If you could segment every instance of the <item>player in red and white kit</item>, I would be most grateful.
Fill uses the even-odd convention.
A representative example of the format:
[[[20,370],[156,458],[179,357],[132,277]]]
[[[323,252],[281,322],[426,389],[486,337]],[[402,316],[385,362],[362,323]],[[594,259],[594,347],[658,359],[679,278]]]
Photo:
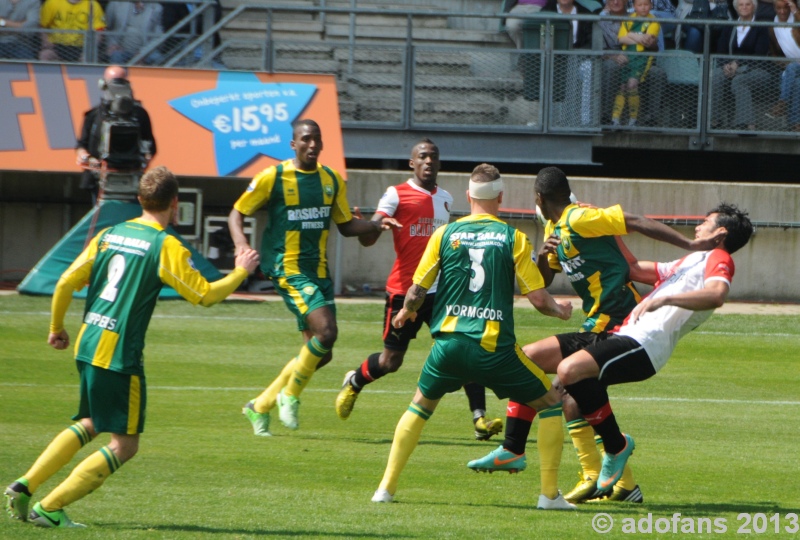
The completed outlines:
[[[680,338],[700,325],[726,300],[734,272],[732,254],[749,242],[754,227],[745,213],[734,206],[723,203],[708,213],[705,220],[695,230],[697,239],[710,239],[719,234],[718,246],[710,251],[692,253],[681,259],[668,263],[640,262],[629,256],[632,280],[656,285],[654,290],[636,306],[617,332],[606,340],[592,345],[564,359],[558,367],[558,376],[565,389],[575,400],[583,416],[603,440],[606,452],[597,484],[598,491],[609,491],[621,476],[624,467],[635,446],[633,438],[621,432],[610,405],[606,388],[611,385],[645,380],[656,374],[666,363]]]
[[[403,306],[406,292],[412,284],[412,277],[433,231],[448,222],[453,201],[451,194],[436,185],[440,164],[439,148],[428,138],[421,140],[413,147],[409,164],[415,175],[403,184],[389,187],[382,197],[372,219],[379,220],[385,217],[392,217],[402,224],[402,228],[392,230],[396,258],[386,284],[386,299],[383,334],[384,352],[371,354],[358,368],[347,373],[335,403],[337,415],[343,419],[348,419],[360,391],[368,384],[400,368],[410,341],[415,338],[423,323],[429,324],[436,285],[430,289],[415,321],[410,321],[401,329],[392,328],[391,320]],[[470,384],[465,387],[473,413],[476,439],[485,440],[502,430],[502,419],[485,420],[485,392],[483,386]],[[360,240],[363,245],[370,245],[378,239],[379,233]]]

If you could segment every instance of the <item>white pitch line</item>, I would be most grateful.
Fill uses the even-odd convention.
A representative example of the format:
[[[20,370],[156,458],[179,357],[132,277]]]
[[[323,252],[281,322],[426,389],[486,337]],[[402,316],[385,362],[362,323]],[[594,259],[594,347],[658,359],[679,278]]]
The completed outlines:
[[[176,319],[199,320],[236,321],[293,322],[294,318],[284,317],[271,318],[263,317],[245,317],[213,316],[177,315],[153,314],[153,319]],[[775,333],[751,332],[744,334],[740,332],[720,331],[701,331],[690,332],[694,335],[712,335],[742,337],[754,336],[759,337],[769,337],[800,338],[800,334],[792,333]],[[553,327],[534,325],[517,324],[517,329],[530,329],[551,331],[557,333],[565,332],[564,327]],[[0,316],[6,315],[50,316],[49,312],[21,312],[0,311]],[[337,319],[339,324],[363,324],[382,325],[383,321],[362,321],[343,319]]]
[[[800,406],[800,401],[745,400],[727,399],[665,397],[652,396],[654,397],[614,397],[613,401],[664,402],[697,403],[709,403],[731,405],[781,405]],[[207,392],[211,391],[222,392],[250,392],[264,390],[260,387],[213,387],[191,386],[156,386],[148,386],[148,390],[175,391],[194,391]],[[37,388],[41,387],[52,388],[78,388],[78,384],[60,384],[16,383],[0,383],[0,387],[32,387]],[[395,391],[387,390],[375,390],[369,389],[369,394],[400,395],[414,395],[412,390]],[[322,393],[337,393],[341,390],[337,388],[330,389],[326,388],[308,388],[303,392]],[[461,394],[456,393],[457,396],[465,397]]]

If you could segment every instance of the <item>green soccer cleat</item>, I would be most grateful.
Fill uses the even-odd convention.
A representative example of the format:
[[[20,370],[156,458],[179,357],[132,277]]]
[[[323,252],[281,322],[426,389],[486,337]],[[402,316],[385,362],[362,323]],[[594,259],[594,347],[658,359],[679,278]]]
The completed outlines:
[[[23,521],[28,521],[29,505],[32,494],[29,492],[27,480],[20,478],[7,487],[4,493],[6,500],[6,509],[11,518]]]
[[[597,499],[600,494],[597,489],[597,481],[590,477],[585,477],[580,473],[578,472],[580,479],[573,489],[564,495],[564,499],[570,503],[578,504]]]
[[[294,430],[298,429],[299,425],[298,418],[298,412],[300,401],[296,396],[289,396],[284,393],[285,388],[280,391],[278,395],[277,401],[279,409],[279,418],[282,424],[289,429]]]
[[[271,432],[269,431],[270,421],[270,416],[269,412],[265,413],[258,413],[254,408],[254,404],[255,400],[251,400],[242,408],[242,412],[251,423],[253,427],[254,434],[257,436],[261,436],[266,437],[271,436]]]
[[[597,483],[597,489],[602,492],[609,492],[621,477],[628,459],[635,449],[635,443],[632,437],[624,433],[623,435],[626,441],[626,445],[619,453],[615,454],[606,453],[603,458],[603,462],[600,474]]]
[[[63,509],[48,512],[43,509],[40,503],[37,502],[30,514],[28,520],[38,526],[48,528],[86,528],[86,525],[74,522],[68,517]]]
[[[345,376],[341,389],[336,398],[335,403],[335,408],[337,415],[340,419],[345,420],[350,416],[356,400],[359,394],[350,383],[352,377],[355,373],[355,370],[350,370]]]
[[[488,420],[484,417],[479,417],[474,424],[475,432],[474,430],[475,439],[482,441],[489,440],[494,435],[500,433],[503,429],[503,421],[499,418]]]
[[[467,465],[469,468],[478,472],[484,472],[507,471],[512,474],[523,471],[527,466],[525,453],[518,455],[504,449],[502,445],[482,458],[470,461]]]

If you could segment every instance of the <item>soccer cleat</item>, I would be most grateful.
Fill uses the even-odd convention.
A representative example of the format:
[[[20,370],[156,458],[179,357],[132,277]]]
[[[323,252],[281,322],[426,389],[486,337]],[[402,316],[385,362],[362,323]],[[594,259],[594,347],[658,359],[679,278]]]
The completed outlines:
[[[351,413],[358,395],[358,393],[350,383],[351,379],[355,373],[355,370],[350,370],[345,376],[340,392],[339,392],[335,401],[335,408],[337,415],[340,419],[345,420],[349,417]]]
[[[597,481],[589,477],[585,477],[580,473],[579,474],[580,479],[574,488],[564,496],[565,500],[569,502],[569,503],[578,504],[595,499],[600,495],[597,489]]]
[[[575,510],[577,507],[566,500],[559,490],[556,498],[552,499],[541,493],[538,500],[537,508],[545,510]]]
[[[278,395],[277,401],[279,409],[279,418],[282,424],[289,429],[294,430],[298,429],[299,425],[298,418],[298,412],[300,401],[297,397],[284,394],[285,387]]]
[[[512,474],[523,471],[527,466],[525,453],[518,455],[506,450],[500,445],[499,447],[482,458],[468,462],[467,467],[478,472],[482,472],[507,471]]]
[[[258,413],[254,408],[254,404],[255,400],[251,400],[242,408],[242,412],[251,423],[253,427],[254,434],[258,436],[265,436],[263,437],[271,436],[271,432],[269,431],[270,421],[270,416],[269,412],[265,413]]]
[[[27,521],[28,517],[30,500],[32,496],[28,489],[27,481],[22,477],[7,487],[4,493],[6,500],[6,509],[11,518],[23,521]]]
[[[623,488],[616,484],[613,488],[612,493],[607,498],[608,501],[614,501],[636,503],[643,503],[643,495],[638,485],[635,486],[633,490],[628,490]]]
[[[628,459],[635,449],[635,444],[633,438],[626,434],[622,434],[626,441],[625,447],[618,454],[611,454],[607,452],[604,456],[601,471],[597,483],[597,489],[602,492],[609,492],[621,477]]]
[[[484,441],[501,432],[503,428],[503,421],[499,418],[492,419],[487,421],[485,417],[479,417],[474,424],[475,429],[474,434],[476,440]]]
[[[48,512],[43,509],[40,503],[37,502],[30,514],[28,520],[38,526],[48,528],[85,528],[86,525],[74,522],[68,517],[63,509]]]
[[[371,500],[372,502],[383,503],[389,503],[393,502],[393,495],[386,490],[379,487],[374,494]]]

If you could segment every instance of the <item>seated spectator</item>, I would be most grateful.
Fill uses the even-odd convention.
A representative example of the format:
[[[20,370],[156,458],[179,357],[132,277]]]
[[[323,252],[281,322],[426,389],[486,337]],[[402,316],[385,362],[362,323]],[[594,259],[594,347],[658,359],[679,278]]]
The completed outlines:
[[[502,12],[506,12],[510,15],[527,15],[536,13],[542,10],[545,5],[547,0],[505,0],[502,7]],[[514,43],[517,49],[524,49],[523,38],[523,27],[527,20],[518,18],[508,17],[505,22],[505,29],[511,39]]]
[[[769,36],[765,27],[750,26],[743,24],[739,26],[727,26],[722,29],[717,45],[717,53],[735,58],[714,69],[712,84],[712,128],[725,127],[728,123],[726,117],[730,108],[730,101],[725,99],[726,91],[732,93],[734,100],[734,129],[751,131],[756,129],[752,93],[765,87],[769,82],[769,74],[756,62],[748,62],[744,56],[766,56],[769,51]],[[734,0],[734,7],[738,15],[738,21],[745,23],[754,21],[757,4],[757,0]]]
[[[727,0],[718,0],[714,3],[707,0],[679,0],[679,4],[676,10],[675,17],[680,19],[723,20],[731,20],[731,17]],[[701,24],[678,25],[676,32],[676,43],[683,49],[699,54],[703,54],[705,25]],[[712,53],[716,45],[722,27],[712,24],[709,41]],[[681,42],[681,34],[685,34],[685,38]]]
[[[36,49],[35,45],[38,41],[38,36],[34,34],[33,30],[39,28],[39,18],[40,4],[39,0],[0,0],[0,50],[0,58],[9,59],[36,59]],[[31,31],[28,33],[2,32],[2,29],[16,29]]]
[[[622,49],[622,45],[619,40],[619,35],[622,21],[614,20],[601,20],[599,26],[603,35],[603,49],[608,52],[603,61],[603,89],[601,99],[603,106],[602,123],[607,124],[611,119],[613,96],[618,91],[622,70],[628,65],[628,57],[623,54],[619,54]],[[654,63],[639,87],[643,101],[644,111],[642,118],[647,122],[659,117],[664,87],[665,89],[667,82],[666,72]],[[600,15],[623,16],[628,15],[625,5],[625,0],[607,0],[606,5]]]
[[[793,131],[800,131],[800,27],[777,27],[768,29],[770,40],[770,55],[794,60],[786,66],[781,75],[780,90],[780,98],[768,115],[774,117],[780,117],[786,114],[788,104],[789,111],[787,122]],[[794,23],[798,8],[796,4],[790,0],[776,0],[774,6],[776,14],[775,22],[788,23]]]
[[[563,101],[564,105],[561,109],[562,118],[555,121],[565,126],[574,125],[589,125],[593,123],[593,107],[596,103],[592,86],[593,58],[570,55],[557,58],[554,71],[553,88],[553,101]],[[570,30],[569,49],[590,49],[592,45],[592,22],[583,20],[579,21],[574,19],[569,22]],[[548,0],[547,4],[542,8],[542,12],[552,12],[564,15],[587,14],[593,13],[578,0]],[[578,74],[577,79],[573,78],[573,74]]]
[[[85,32],[89,30],[90,10],[92,18],[92,26],[97,32],[105,29],[104,13],[100,4],[95,0],[50,0],[45,0],[40,13],[40,24],[43,29],[72,30],[67,33],[43,33],[40,60],[47,61],[63,61],[76,62],[82,60],[83,56],[84,36]]]
[[[637,125],[640,102],[638,86],[640,82],[644,82],[653,60],[653,56],[633,55],[624,55],[625,64],[620,71],[622,82],[614,103],[612,115],[612,125],[619,126],[621,116],[627,101],[628,111],[628,125],[633,126]],[[657,49],[657,38],[660,31],[660,26],[651,13],[651,0],[634,0],[634,13],[632,19],[621,24],[618,35],[618,39],[623,51],[630,52],[640,52]]]
[[[676,19],[676,9],[671,0],[653,0],[653,5],[650,13],[658,19]],[[661,30],[658,37],[658,50],[662,51],[666,48],[665,42],[668,38],[671,42],[674,40],[675,24],[660,22]]]
[[[107,54],[110,64],[126,64],[148,44],[163,33],[161,24],[162,14],[162,6],[157,3],[115,1],[108,4],[106,10],[106,31]],[[160,52],[156,50],[149,54],[143,62],[149,65],[160,64],[163,58]]]

